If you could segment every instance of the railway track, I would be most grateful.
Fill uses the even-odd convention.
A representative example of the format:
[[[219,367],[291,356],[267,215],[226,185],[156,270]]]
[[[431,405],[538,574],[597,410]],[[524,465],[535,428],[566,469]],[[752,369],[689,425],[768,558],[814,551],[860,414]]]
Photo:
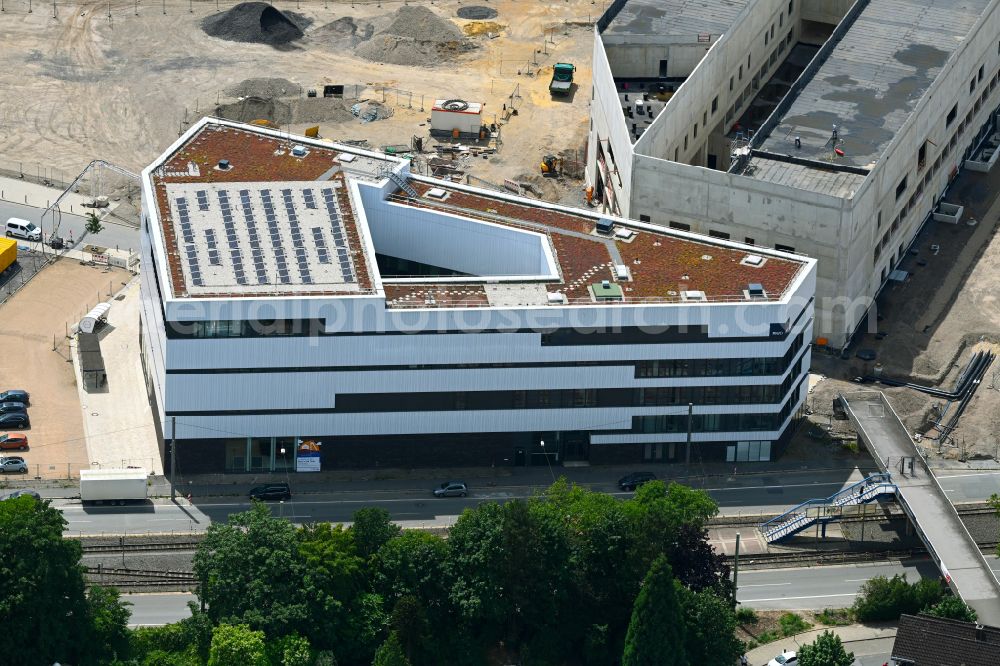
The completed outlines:
[[[95,544],[82,544],[82,550],[83,554],[100,553],[119,553],[152,552],[175,551],[195,550],[201,541],[191,541],[187,542],[174,542],[152,543],[147,542]]]

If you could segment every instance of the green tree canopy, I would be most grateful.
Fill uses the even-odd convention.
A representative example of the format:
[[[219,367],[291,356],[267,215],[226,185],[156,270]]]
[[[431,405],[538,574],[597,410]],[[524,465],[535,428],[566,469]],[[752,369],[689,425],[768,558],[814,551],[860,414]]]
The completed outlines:
[[[635,603],[626,638],[622,666],[684,666],[688,663],[685,651],[686,637],[684,612],[680,602],[681,586],[673,577],[671,569],[665,556],[661,555],[653,563],[644,581]]]
[[[399,639],[395,632],[390,632],[389,636],[376,652],[372,665],[375,666],[410,666],[410,662],[405,655]]]
[[[888,621],[898,619],[901,614],[915,614],[927,607],[938,603],[944,595],[944,589],[939,581],[932,579],[923,579],[913,584],[908,583],[901,573],[889,578],[880,575],[870,579],[863,584],[854,603],[853,608],[856,616],[861,622],[874,621]]]
[[[5,582],[0,598],[0,622],[6,635],[14,641],[3,654],[3,661],[11,666],[49,664],[57,661],[75,663],[82,662],[89,614],[82,570],[80,566],[81,548],[79,541],[63,539],[63,530],[66,524],[61,512],[27,495],[17,498],[0,501],[0,578]]]
[[[130,649],[128,623],[131,613],[128,608],[131,604],[127,602],[122,602],[118,589],[93,586],[87,591],[89,636],[86,662],[103,664],[111,662],[116,659],[123,660],[129,656]]]
[[[263,632],[251,630],[247,625],[237,625],[219,624],[213,632],[208,666],[270,666],[265,645],[265,637]]]
[[[931,605],[925,608],[921,613],[937,617],[962,621],[967,622],[975,622],[978,618],[976,611],[971,608],[967,605],[958,597],[949,595],[944,597],[937,604]]]
[[[696,592],[684,587],[679,587],[685,626],[685,654],[689,664],[714,664],[727,665],[735,663],[744,650],[744,644],[736,638],[737,623],[731,601],[720,597],[710,589]]]
[[[341,527],[323,523],[317,525],[304,527],[299,530],[299,553],[303,560],[306,572],[303,586],[310,616],[308,626],[303,629],[314,646],[324,649],[337,649],[341,655],[348,655],[356,645],[358,634],[354,623],[360,596],[366,593],[368,576],[365,560],[358,554],[354,541],[354,533]]]
[[[199,582],[198,595],[207,606],[207,612],[213,621],[248,625],[252,628],[264,631],[271,636],[285,635],[305,625],[309,615],[309,605],[304,589],[307,571],[299,554],[296,530],[288,521],[272,517],[268,508],[258,501],[249,511],[231,515],[228,524],[212,524],[194,555],[194,572]]]
[[[854,662],[854,654],[846,651],[839,636],[828,630],[819,635],[811,644],[803,645],[799,650],[797,656],[799,666],[851,666]]]
[[[374,559],[374,588],[391,608],[402,596],[411,595],[420,598],[425,606],[435,611],[441,609],[446,604],[449,584],[448,565],[448,544],[440,537],[423,531],[411,530],[385,543],[379,550]]]
[[[391,522],[389,512],[380,507],[364,507],[355,512],[352,517],[353,523],[350,529],[359,554],[366,559],[370,558],[386,543],[401,534],[400,527]]]

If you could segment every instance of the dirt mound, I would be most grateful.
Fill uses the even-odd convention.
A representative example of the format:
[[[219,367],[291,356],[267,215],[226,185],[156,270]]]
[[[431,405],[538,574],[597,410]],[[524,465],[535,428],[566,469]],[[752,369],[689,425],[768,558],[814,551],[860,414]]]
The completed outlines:
[[[391,15],[389,23],[383,28],[375,32],[374,36],[358,45],[355,51],[359,56],[372,61],[415,66],[432,66],[475,48],[473,44],[465,39],[456,25],[422,6],[404,6]]]
[[[469,20],[486,20],[495,18],[498,14],[496,10],[492,8],[484,6],[468,6],[457,9],[457,17]]]
[[[357,20],[349,16],[345,16],[317,28],[310,33],[310,38],[317,40],[329,47],[336,49],[352,49],[361,42],[371,38],[375,31],[375,26],[371,23],[362,19]]]
[[[298,96],[300,92],[300,85],[283,78],[249,78],[236,85],[224,90],[225,95],[232,97],[255,97],[270,98],[286,96]]]
[[[284,125],[293,121],[292,105],[272,99],[259,97],[247,97],[244,99],[233,103],[217,106],[214,112],[215,116],[226,119],[241,122],[251,122],[257,120],[266,120],[275,124]]]
[[[271,5],[263,2],[246,2],[234,6],[226,12],[208,17],[202,23],[202,28],[209,35],[229,41],[266,44],[274,46],[284,45],[303,37],[303,31],[299,24],[302,19],[282,12]]]

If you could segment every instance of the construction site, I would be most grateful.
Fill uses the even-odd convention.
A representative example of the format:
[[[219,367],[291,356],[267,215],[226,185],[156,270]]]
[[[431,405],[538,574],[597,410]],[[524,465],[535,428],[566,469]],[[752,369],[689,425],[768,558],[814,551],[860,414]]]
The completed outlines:
[[[507,0],[481,7],[457,2],[348,2],[228,3],[182,0],[30,4],[29,0],[5,0],[0,20],[4,31],[0,109],[0,162],[6,171],[75,174],[95,157],[137,171],[194,121],[208,114],[410,156],[417,171],[569,203],[583,202],[582,166],[588,117],[590,40],[598,6],[584,0],[542,3]],[[476,126],[457,132],[445,122],[445,131],[433,131],[432,110],[438,101],[460,101],[478,109]],[[575,63],[578,81],[567,94],[552,96],[547,88],[556,61]],[[547,155],[560,167],[543,178],[540,165]]]

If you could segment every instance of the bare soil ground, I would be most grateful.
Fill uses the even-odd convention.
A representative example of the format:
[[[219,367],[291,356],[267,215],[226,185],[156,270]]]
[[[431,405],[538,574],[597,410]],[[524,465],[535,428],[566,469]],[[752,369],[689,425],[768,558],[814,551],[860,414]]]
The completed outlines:
[[[863,335],[851,352],[861,348],[876,350],[883,375],[951,390],[973,352],[984,349],[1000,352],[1000,239],[996,233],[1000,226],[1000,171],[987,174],[964,172],[951,187],[946,201],[966,206],[964,219],[958,225],[930,222],[918,238],[911,253],[900,266],[911,274],[905,282],[886,288],[878,302],[877,328]],[[1000,440],[1000,361],[988,371],[950,439],[946,441],[925,438],[920,444],[930,457],[952,461],[996,458]],[[811,401],[814,422],[821,426],[829,425],[833,399],[840,392],[859,388],[851,379],[874,372],[874,364],[854,357],[846,361],[816,351],[813,356],[813,370],[828,377],[816,385]],[[911,433],[928,433],[947,403],[910,389],[881,387]],[[834,420],[830,432],[833,437],[849,437],[848,423]]]
[[[46,478],[64,478],[78,474],[80,468],[88,466],[82,419],[73,368],[63,343],[67,319],[85,313],[100,298],[106,298],[109,288],[118,289],[122,280],[129,277],[124,270],[82,265],[74,260],[62,259],[40,271],[38,275],[0,308],[0,379],[4,388],[26,389],[31,395],[30,417],[32,428],[24,432],[29,438],[30,451],[16,454],[25,458],[31,475]],[[53,351],[53,339],[60,347]]]
[[[334,140],[367,139],[373,147],[410,143],[412,135],[428,135],[431,104],[435,98],[459,98],[486,103],[484,119],[492,123],[519,84],[519,96],[512,98],[518,112],[502,130],[503,143],[497,156],[469,161],[469,172],[495,182],[537,172],[542,155],[581,148],[585,140],[591,72],[592,25],[600,6],[584,0],[549,1],[502,0],[489,4],[498,14],[487,27],[457,18],[458,1],[420,3],[465,33],[473,48],[447,54],[434,66],[384,64],[359,57],[352,46],[369,31],[386,27],[403,2],[279,2],[276,7],[301,19],[306,36],[283,47],[226,41],[207,35],[200,26],[206,18],[229,10],[235,2],[121,0],[57,4],[55,19],[51,7],[37,4],[29,14],[27,0],[7,0],[0,22],[4,45],[0,60],[0,160],[24,160],[72,171],[99,157],[136,170],[144,166],[172,142],[186,125],[222,103],[236,101],[224,93],[249,77],[285,78],[301,89],[288,92],[296,96],[329,83],[361,88],[361,97],[383,99],[375,90],[384,86],[413,94],[387,93],[385,102],[396,107],[393,118],[365,124],[340,112],[320,116],[321,136]],[[581,84],[570,97],[552,100],[547,89],[553,62],[573,61]],[[546,183],[547,195],[583,203],[580,183]],[[297,133],[316,122],[292,117],[289,129]]]

